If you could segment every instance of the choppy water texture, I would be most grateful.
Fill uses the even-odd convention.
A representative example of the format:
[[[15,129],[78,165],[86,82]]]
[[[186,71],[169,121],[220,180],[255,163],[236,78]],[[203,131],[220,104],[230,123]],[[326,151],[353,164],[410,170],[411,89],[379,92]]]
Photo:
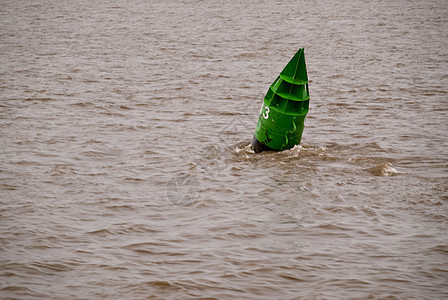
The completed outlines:
[[[5,299],[322,299],[448,299],[448,98],[448,2],[444,0],[339,1],[142,1],[33,1],[3,0],[0,6],[1,237],[0,260],[0,298]],[[249,148],[265,91],[299,47],[305,48],[310,85],[311,107],[301,146],[284,152],[255,154]]]

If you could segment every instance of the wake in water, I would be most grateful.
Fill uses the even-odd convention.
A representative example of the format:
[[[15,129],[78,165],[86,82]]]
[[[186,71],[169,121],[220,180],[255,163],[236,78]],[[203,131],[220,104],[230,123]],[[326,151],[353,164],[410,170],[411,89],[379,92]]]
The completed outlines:
[[[251,144],[246,142],[241,142],[234,145],[231,149],[233,152],[233,161],[250,161],[258,165],[265,163],[267,167],[271,161],[282,165],[295,160],[300,160],[302,164],[319,163],[327,162],[331,165],[352,165],[354,169],[362,168],[362,170],[376,176],[392,176],[398,173],[395,167],[389,160],[394,160],[388,158],[371,156],[363,151],[358,152],[350,147],[340,147],[324,146],[305,144],[293,146],[293,148],[282,151],[267,151],[256,154]]]

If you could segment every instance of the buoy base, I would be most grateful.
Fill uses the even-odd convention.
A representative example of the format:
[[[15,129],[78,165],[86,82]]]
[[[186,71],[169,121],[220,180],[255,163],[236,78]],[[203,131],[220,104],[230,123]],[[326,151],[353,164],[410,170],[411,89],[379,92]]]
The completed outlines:
[[[260,153],[264,151],[274,151],[274,150],[262,143],[257,140],[255,136],[254,135],[252,142],[252,146],[254,150],[255,153]]]

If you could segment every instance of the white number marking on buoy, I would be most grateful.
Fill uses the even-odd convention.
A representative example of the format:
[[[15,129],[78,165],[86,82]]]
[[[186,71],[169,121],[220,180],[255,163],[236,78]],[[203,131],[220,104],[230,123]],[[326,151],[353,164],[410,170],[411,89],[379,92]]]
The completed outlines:
[[[264,118],[267,119],[268,119],[270,110],[268,106],[265,106],[265,111],[263,115]]]

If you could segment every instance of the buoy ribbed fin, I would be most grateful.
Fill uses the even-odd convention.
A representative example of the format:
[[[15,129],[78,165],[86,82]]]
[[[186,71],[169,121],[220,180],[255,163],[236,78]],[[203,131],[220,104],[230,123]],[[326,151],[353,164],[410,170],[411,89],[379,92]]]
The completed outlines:
[[[300,48],[293,57],[280,74],[280,77],[284,80],[292,84],[304,85],[304,84],[308,83],[308,80],[305,59],[304,52],[304,48]]]

